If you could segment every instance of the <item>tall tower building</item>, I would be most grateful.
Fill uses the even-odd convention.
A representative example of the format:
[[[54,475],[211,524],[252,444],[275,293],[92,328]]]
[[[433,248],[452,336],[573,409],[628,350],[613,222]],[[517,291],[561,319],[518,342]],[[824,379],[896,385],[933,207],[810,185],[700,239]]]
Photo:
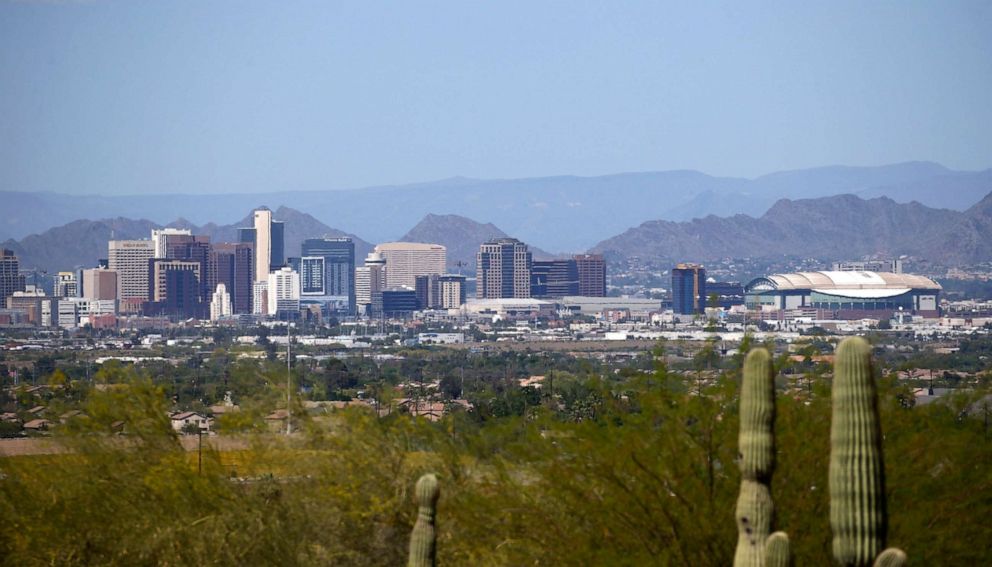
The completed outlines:
[[[255,281],[268,281],[272,257],[271,227],[272,217],[272,212],[268,210],[256,210],[253,214],[253,225],[255,233]]]
[[[209,272],[209,260],[211,247],[207,236],[195,236],[187,234],[170,234],[164,235],[165,245],[165,254],[164,258],[200,262],[199,279],[200,285],[199,300],[208,303],[214,288],[207,285],[211,278]]]
[[[252,287],[254,282],[254,242],[239,242],[237,243],[220,243],[212,245],[209,253],[206,278],[208,289],[216,290],[217,286],[222,283],[231,299],[233,313],[242,314],[252,313],[253,299]]]
[[[269,264],[269,272],[274,271],[279,269],[286,265],[285,250],[285,223],[281,221],[273,221],[270,222],[270,244],[271,250]]]
[[[259,282],[268,281],[268,273],[285,265],[284,244],[284,236],[285,230],[284,223],[272,220],[272,211],[268,209],[258,209],[253,212],[253,226],[239,229],[239,241],[244,242],[253,242],[255,258],[254,281]]]
[[[588,297],[605,297],[607,284],[606,271],[606,264],[604,258],[601,254],[580,254],[573,257],[576,264],[578,275],[578,295]]]
[[[0,252],[0,307],[6,308],[7,304],[7,298],[12,297],[14,292],[25,291],[25,278],[19,274],[19,260],[12,250],[2,249]]]
[[[315,238],[304,240],[301,247],[301,257],[322,257],[324,269],[324,294],[329,296],[348,297],[349,312],[354,314],[356,309],[356,294],[355,249],[354,242],[349,238]]]
[[[322,256],[302,256],[299,260],[300,268],[301,296],[326,296],[325,273],[325,258]]]
[[[118,273],[118,291],[120,300],[134,300],[145,301],[149,300],[149,261],[153,259],[155,254],[154,243],[150,240],[111,240],[109,244],[108,257],[108,268]]]
[[[95,268],[97,269],[85,269],[81,271],[83,291],[81,297],[92,300],[114,300],[118,298],[119,293],[118,276],[117,272],[109,269]]]
[[[381,315],[382,311],[382,293],[386,288],[386,281],[385,276],[387,268],[387,264],[380,254],[372,251],[366,258],[364,266],[356,268],[356,297],[357,313],[362,314],[367,314],[374,317]]]
[[[300,280],[299,273],[288,267],[283,267],[270,273],[268,277],[267,295],[268,303],[268,314],[275,315],[282,313],[298,313],[300,306]]]
[[[201,262],[194,260],[164,259],[152,259],[149,263],[149,276],[150,284],[148,309],[177,318],[193,318],[202,316],[204,303],[201,297]]]
[[[76,273],[74,272],[63,271],[58,273],[55,285],[54,295],[57,297],[79,297],[79,284]]]
[[[213,293],[210,305],[210,320],[215,321],[224,316],[228,316],[232,314],[232,306],[230,294],[228,294],[224,283],[217,284],[215,292]]]
[[[415,279],[415,291],[419,309],[435,309],[440,307],[440,276],[436,274],[418,275]]]
[[[461,307],[466,301],[466,279],[464,275],[447,274],[440,277],[438,281],[440,301],[438,307],[442,309],[453,309]]]
[[[689,314],[702,313],[706,305],[706,272],[702,265],[687,263],[679,263],[672,270],[672,300],[674,312],[680,314]]]
[[[264,281],[257,281],[252,284],[252,313],[255,314],[264,315],[268,314],[268,280]]]
[[[483,243],[477,255],[477,269],[476,286],[478,298],[529,298],[531,294],[531,281],[532,257],[527,245],[514,238],[502,238]]]
[[[428,275],[439,275],[446,272],[446,247],[436,244],[399,242],[378,244],[374,250],[383,256],[387,266],[386,275],[386,284],[388,288],[402,286],[414,288],[417,276]]]
[[[564,260],[533,261],[531,276],[531,293],[532,297],[540,298],[559,297],[579,295],[579,276],[575,259]]]
[[[166,258],[167,250],[167,237],[178,235],[191,235],[190,229],[168,228],[162,229],[153,229],[151,232],[151,239],[153,243],[155,251],[155,258]]]

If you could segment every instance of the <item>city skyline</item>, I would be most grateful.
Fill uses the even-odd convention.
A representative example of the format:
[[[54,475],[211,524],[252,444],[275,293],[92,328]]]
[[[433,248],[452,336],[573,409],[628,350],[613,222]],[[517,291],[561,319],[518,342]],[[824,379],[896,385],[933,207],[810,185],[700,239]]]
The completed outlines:
[[[992,482],[992,113],[992,1],[628,2],[428,2],[0,0],[0,511],[0,563],[94,565],[738,565],[871,565],[992,565]]]

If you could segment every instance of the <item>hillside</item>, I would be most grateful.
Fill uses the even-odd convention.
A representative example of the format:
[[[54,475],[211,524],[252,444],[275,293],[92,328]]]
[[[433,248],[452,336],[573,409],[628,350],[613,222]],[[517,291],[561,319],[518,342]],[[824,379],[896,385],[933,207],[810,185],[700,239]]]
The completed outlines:
[[[964,212],[931,208],[916,202],[901,204],[887,198],[862,199],[854,195],[843,195],[814,199],[780,200],[759,218],[743,215],[728,217],[711,216],[686,222],[649,221],[594,246],[592,250],[615,258],[633,256],[664,261],[707,261],[729,257],[768,257],[782,255],[801,255],[825,259],[842,259],[874,254],[892,256],[905,254],[920,256],[943,264],[958,265],[992,259],[992,192],[980,202]]]
[[[20,258],[22,269],[36,269],[51,273],[80,266],[95,266],[98,259],[107,257],[109,239],[144,239],[150,237],[150,231],[163,226],[148,220],[134,220],[123,218],[97,220],[77,220],[16,241],[11,239],[0,243],[0,247],[12,249]],[[286,221],[285,248],[287,257],[299,255],[302,241],[306,238],[328,235],[334,237],[347,236],[354,239],[356,247],[356,261],[360,262],[371,249],[372,245],[358,237],[325,225],[310,215],[287,207],[281,207],[274,212],[274,219]],[[237,227],[250,226],[251,213],[241,221],[221,226],[211,222],[199,227],[184,218],[168,223],[170,227],[191,229],[194,234],[208,235],[212,242],[234,242],[237,238]]]
[[[417,242],[441,244],[447,248],[447,257],[448,269],[453,272],[474,273],[477,253],[481,244],[495,238],[507,237],[507,234],[492,223],[480,223],[468,218],[457,215],[444,215],[428,214],[399,240],[405,242]],[[533,246],[529,247],[535,259],[548,259],[553,255]]]
[[[45,271],[52,273],[64,270],[70,270],[78,266],[95,266],[99,258],[107,258],[109,239],[128,239],[149,238],[151,230],[161,226],[148,220],[133,220],[124,218],[93,220],[77,220],[62,226],[50,229],[40,234],[30,235],[19,241],[9,240],[0,243],[0,247],[13,250],[20,260],[21,269]]]

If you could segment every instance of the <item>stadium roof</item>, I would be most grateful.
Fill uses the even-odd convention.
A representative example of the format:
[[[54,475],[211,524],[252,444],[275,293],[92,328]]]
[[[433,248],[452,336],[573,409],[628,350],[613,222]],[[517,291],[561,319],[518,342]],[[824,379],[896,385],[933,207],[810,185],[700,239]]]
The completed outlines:
[[[917,275],[884,272],[846,271],[820,271],[783,274],[775,274],[754,280],[748,284],[747,289],[757,291],[774,289],[779,291],[798,290],[813,290],[824,293],[833,294],[844,291],[843,295],[869,297],[887,296],[897,291],[904,293],[911,289],[926,290],[942,290],[941,286],[929,278]]]

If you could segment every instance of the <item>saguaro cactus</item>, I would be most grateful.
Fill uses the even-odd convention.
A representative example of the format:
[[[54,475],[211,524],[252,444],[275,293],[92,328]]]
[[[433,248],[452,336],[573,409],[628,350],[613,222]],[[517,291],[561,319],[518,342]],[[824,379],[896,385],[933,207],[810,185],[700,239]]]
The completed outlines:
[[[769,353],[762,347],[750,351],[745,360],[740,400],[739,462],[742,478],[736,513],[739,537],[734,560],[735,567],[786,566],[789,562],[789,544],[787,534],[780,532],[770,535],[774,507],[769,488],[775,462],[775,445],[774,432],[775,408],[774,376]]]
[[[416,484],[415,490],[419,508],[416,522],[411,534],[408,559],[408,567],[434,567],[436,558],[436,530],[435,526],[436,510],[436,505],[439,495],[439,488],[438,481],[435,475],[430,473],[422,476]]]
[[[879,555],[885,544],[887,525],[882,444],[876,392],[871,363],[871,347],[864,339],[854,337],[843,340],[837,349],[832,397],[831,451],[829,473],[830,505],[830,520],[833,533],[833,555],[841,565],[861,567],[871,565],[894,567],[902,565],[906,562],[906,555],[898,549],[889,549]]]

